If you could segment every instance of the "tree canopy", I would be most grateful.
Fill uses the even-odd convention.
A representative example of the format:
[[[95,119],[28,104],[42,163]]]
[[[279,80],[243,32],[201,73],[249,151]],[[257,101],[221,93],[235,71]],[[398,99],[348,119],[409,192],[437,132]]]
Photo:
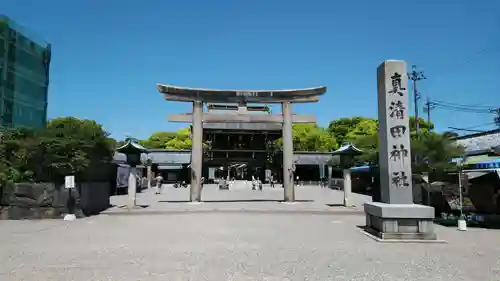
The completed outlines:
[[[7,130],[3,132],[0,142],[0,182],[11,181],[15,182],[24,181],[60,181],[67,175],[82,175],[89,171],[92,167],[104,163],[109,163],[112,159],[116,141],[108,137],[108,133],[95,120],[82,120],[72,117],[61,117],[48,122],[45,130],[37,130],[24,128]]]
[[[326,130],[320,127],[315,124],[294,124],[292,128],[293,146],[295,151],[317,151],[326,152],[334,150],[338,147],[335,137]],[[276,141],[276,147],[281,148],[282,146],[282,137]]]
[[[93,120],[83,120],[72,117],[61,117],[48,122],[45,130],[36,130],[24,128],[5,130],[0,134],[0,183],[8,181],[60,181],[68,174],[78,175],[83,178],[93,170],[100,169],[100,164],[108,163],[112,160],[114,149],[124,142],[112,139],[102,126]],[[376,119],[357,116],[350,118],[342,118],[332,121],[326,129],[314,124],[293,124],[293,145],[295,151],[333,151],[346,142],[351,142],[365,152],[356,158],[357,163],[377,163],[378,139],[378,123]],[[414,117],[410,117],[410,126],[412,155],[418,160],[414,165],[414,171],[444,170],[451,167],[450,161],[452,157],[463,155],[464,149],[456,145],[451,138],[457,135],[450,133],[437,133],[433,131],[434,125],[419,118],[420,136],[416,137],[415,129],[417,121]],[[189,127],[173,132],[155,132],[148,139],[138,141],[145,147],[151,149],[160,149],[183,150],[191,148],[191,132]],[[283,140],[279,139],[271,145],[279,150]],[[204,143],[204,147],[210,147],[211,143]]]
[[[345,143],[350,142],[365,152],[356,158],[356,162],[360,164],[371,163],[375,165],[378,161],[378,120],[359,116],[348,118],[342,118],[331,121],[327,128],[323,128],[314,124],[293,124],[293,143],[295,151],[319,151],[324,152],[333,151]],[[419,118],[420,137],[416,139],[416,128],[417,120],[410,115],[410,133],[412,141],[412,154],[421,159],[415,167],[416,170],[442,169],[450,167],[449,160],[453,157],[462,155],[464,150],[449,139],[454,136],[451,132],[440,134],[433,131],[435,125]],[[155,132],[148,139],[141,141],[144,146],[150,148],[175,149],[191,149],[190,132],[188,128],[173,132]],[[273,145],[276,149],[281,149],[283,140],[279,139]]]

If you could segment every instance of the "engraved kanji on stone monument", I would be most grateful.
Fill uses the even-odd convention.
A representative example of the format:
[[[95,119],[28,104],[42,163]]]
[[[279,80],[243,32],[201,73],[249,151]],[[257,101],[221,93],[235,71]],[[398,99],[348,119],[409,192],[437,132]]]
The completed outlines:
[[[405,126],[401,125],[397,125],[395,126],[390,128],[390,131],[392,138],[396,138],[403,137],[405,135],[407,128]]]
[[[403,95],[404,97],[404,92],[402,92],[406,90],[406,87],[402,87],[402,75],[396,72],[391,76],[392,88],[389,92],[389,93],[394,95],[396,94],[402,97]]]
[[[408,176],[404,173],[406,172],[393,172],[391,178],[392,185],[397,188],[409,187],[410,185],[408,181]]]
[[[404,119],[404,117],[406,109],[403,102],[401,101],[393,101],[392,103],[391,101],[389,108],[390,112],[390,116],[391,118]]]
[[[398,204],[413,204],[411,182],[412,177],[411,166],[411,155],[408,112],[409,104],[408,93],[407,89],[408,83],[408,77],[406,74],[406,63],[403,61],[387,61],[379,66],[378,73],[379,136],[379,160],[381,192],[381,201],[385,203]]]
[[[399,161],[403,163],[403,165],[405,160],[408,156],[409,152],[402,143],[401,145],[393,145],[390,154],[391,155],[390,158],[394,161]]]

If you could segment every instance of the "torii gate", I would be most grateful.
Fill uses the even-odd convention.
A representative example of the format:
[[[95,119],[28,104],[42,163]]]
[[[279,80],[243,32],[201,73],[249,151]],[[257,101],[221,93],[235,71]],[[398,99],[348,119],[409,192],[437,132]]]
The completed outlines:
[[[192,88],[158,84],[157,89],[168,101],[190,102],[194,105],[192,113],[169,115],[169,122],[192,123],[192,148],[191,179],[190,202],[201,202],[201,181],[203,153],[202,147],[203,129],[203,122],[211,122],[222,123],[227,122],[258,123],[281,123],[283,138],[283,175],[284,201],[289,202],[295,201],[295,196],[293,176],[294,169],[293,164],[293,152],[292,123],[316,123],[316,116],[300,116],[292,113],[292,103],[304,103],[317,102],[320,96],[326,92],[326,86],[300,89],[278,90],[221,90]],[[244,112],[231,115],[203,112],[203,103],[236,103],[242,105],[249,103],[282,103],[282,113],[273,115],[257,115]]]

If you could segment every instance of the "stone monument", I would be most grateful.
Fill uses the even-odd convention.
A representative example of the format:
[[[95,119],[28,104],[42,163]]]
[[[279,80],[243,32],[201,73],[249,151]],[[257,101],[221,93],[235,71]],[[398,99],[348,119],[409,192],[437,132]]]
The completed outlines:
[[[406,71],[406,62],[398,60],[389,60],[382,63],[377,69],[378,87],[379,144],[379,162],[381,202],[366,203],[364,207],[366,218],[366,231],[382,239],[417,240],[436,240],[433,226],[434,208],[413,203],[413,199],[410,142],[410,134],[408,110],[409,106],[408,87],[408,77]]]

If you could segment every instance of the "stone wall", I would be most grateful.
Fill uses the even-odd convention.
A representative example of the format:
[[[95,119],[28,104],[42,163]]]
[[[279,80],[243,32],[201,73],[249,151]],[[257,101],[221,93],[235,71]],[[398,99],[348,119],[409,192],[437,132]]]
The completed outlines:
[[[89,183],[81,183],[77,188],[79,192],[82,209],[85,215],[90,215],[97,214],[106,209],[110,206],[110,193],[111,189],[110,187],[110,183],[106,182],[91,182]]]
[[[47,183],[19,183],[1,186],[0,199],[0,219],[29,219],[52,218],[59,218],[68,213],[67,204],[70,191],[61,184]],[[110,183],[106,182],[91,182],[87,183],[77,183],[76,188],[71,190],[71,194],[75,201],[75,208],[74,212],[77,217],[83,217],[87,215],[97,214],[109,207],[110,187]]]

